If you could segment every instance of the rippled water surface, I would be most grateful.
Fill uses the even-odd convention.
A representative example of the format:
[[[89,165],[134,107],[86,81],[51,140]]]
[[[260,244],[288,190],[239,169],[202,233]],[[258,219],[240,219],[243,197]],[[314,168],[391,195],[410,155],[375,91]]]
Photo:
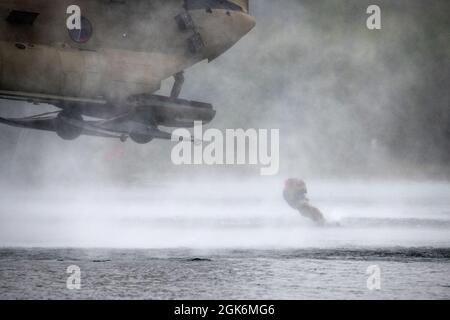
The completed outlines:
[[[425,248],[419,249],[396,249],[368,250],[350,249],[328,250],[270,250],[266,251],[244,250],[200,251],[182,250],[65,250],[31,249],[27,250],[9,249],[0,251],[0,271],[1,287],[0,298],[77,299],[265,299],[420,299],[450,299],[450,250]],[[81,289],[73,291],[67,289],[66,284],[67,279],[66,268],[72,264],[81,268]],[[374,264],[381,268],[381,291],[370,291],[367,287],[367,268]]]

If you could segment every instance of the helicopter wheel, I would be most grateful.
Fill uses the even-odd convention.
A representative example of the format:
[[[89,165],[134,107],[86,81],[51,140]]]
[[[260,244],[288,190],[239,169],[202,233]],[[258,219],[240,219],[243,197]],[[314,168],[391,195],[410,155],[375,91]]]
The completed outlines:
[[[83,129],[79,127],[73,126],[63,119],[66,118],[73,119],[79,121],[83,121],[82,115],[76,112],[62,111],[58,115],[55,126],[55,131],[59,137],[65,140],[74,140],[81,136]]]
[[[142,134],[130,133],[129,138],[130,136],[131,140],[138,144],[146,144],[151,142],[154,138],[153,136],[147,135]]]

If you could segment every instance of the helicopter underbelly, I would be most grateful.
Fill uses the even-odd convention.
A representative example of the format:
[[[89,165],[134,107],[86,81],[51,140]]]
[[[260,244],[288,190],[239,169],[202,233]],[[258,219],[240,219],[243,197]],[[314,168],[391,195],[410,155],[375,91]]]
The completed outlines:
[[[93,98],[103,98],[109,100],[122,100],[133,94],[151,93],[158,90],[162,80],[168,78],[184,66],[183,62],[166,54],[130,52],[119,50],[105,50],[101,52],[84,51],[46,46],[35,46],[19,49],[15,44],[7,42],[0,42],[0,90],[41,93],[54,95]]]

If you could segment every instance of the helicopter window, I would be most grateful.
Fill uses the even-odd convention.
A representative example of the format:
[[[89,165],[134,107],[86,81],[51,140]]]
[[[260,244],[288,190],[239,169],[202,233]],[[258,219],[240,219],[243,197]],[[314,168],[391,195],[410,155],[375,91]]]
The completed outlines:
[[[7,21],[12,24],[31,25],[33,25],[34,21],[35,21],[39,14],[40,13],[22,11],[12,10],[7,18]]]
[[[69,34],[72,40],[78,43],[86,43],[91,37],[93,33],[93,28],[91,23],[88,19],[83,16],[82,18],[81,16],[81,29],[77,29],[69,30]]]

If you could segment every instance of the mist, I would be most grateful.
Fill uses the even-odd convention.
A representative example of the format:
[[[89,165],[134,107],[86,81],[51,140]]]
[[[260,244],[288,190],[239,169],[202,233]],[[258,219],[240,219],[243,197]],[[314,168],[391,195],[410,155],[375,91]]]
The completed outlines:
[[[182,93],[183,98],[213,103],[219,114],[210,126],[216,128],[276,128],[281,130],[281,174],[285,176],[320,177],[360,177],[449,179],[450,122],[449,75],[446,66],[449,61],[449,22],[446,14],[449,9],[448,1],[382,1],[382,31],[370,31],[366,27],[368,1],[283,1],[283,5],[264,0],[252,4],[251,12],[258,21],[257,27],[228,52],[211,63],[201,63],[186,71],[187,80]],[[160,141],[144,146],[87,138],[71,143],[60,141],[53,133],[27,132],[2,126],[0,142],[3,147],[1,164],[2,172],[11,173],[15,182],[22,180],[39,184],[61,180],[95,181],[100,180],[116,183],[125,183],[167,176],[177,180],[180,176],[219,175],[254,176],[258,171],[253,168],[174,167],[170,160],[171,143]],[[37,113],[48,108],[30,108],[17,103],[1,102],[2,115],[8,116]],[[168,94],[173,81],[168,79],[159,93]]]
[[[256,17],[257,27],[225,54],[210,63],[203,62],[186,71],[186,81],[181,98],[214,103],[217,117],[208,127],[222,129],[245,128],[280,129],[281,171],[277,177],[265,178],[259,176],[259,166],[174,166],[169,158],[173,142],[156,141],[144,146],[112,140],[84,137],[72,142],[61,141],[55,134],[0,126],[0,170],[2,178],[0,211],[1,227],[0,244],[10,246],[33,246],[180,247],[227,247],[254,246],[259,247],[332,246],[337,244],[404,245],[448,243],[447,229],[438,227],[448,213],[450,193],[447,182],[450,176],[450,76],[448,70],[450,51],[450,3],[446,1],[377,1],[382,10],[382,31],[371,31],[366,28],[366,9],[373,2],[362,0],[329,1],[259,0],[253,2],[250,13]],[[302,177],[312,184],[311,197],[326,213],[327,218],[354,228],[350,236],[341,230],[313,230],[285,205],[281,196],[284,178]],[[2,116],[22,116],[53,110],[50,106],[34,106],[2,101],[0,107]],[[367,239],[367,228],[373,231],[388,220],[366,225],[373,219],[401,219],[391,231],[372,233],[373,237]],[[406,204],[422,195],[427,195],[417,210]],[[158,94],[169,94],[173,80],[167,78]],[[379,198],[381,194],[397,196]]]
[[[106,248],[189,248],[197,250],[236,249],[270,249],[390,247],[445,247],[449,242],[448,232],[450,225],[448,218],[450,203],[450,188],[448,184],[413,183],[403,181],[370,183],[314,180],[309,182],[311,201],[323,211],[331,227],[321,228],[301,216],[285,204],[279,191],[282,180],[263,180],[245,181],[239,184],[234,180],[213,181],[209,180],[184,182],[175,184],[168,182],[152,183],[145,186],[122,188],[112,186],[100,188],[94,187],[29,190],[24,189],[4,191],[0,197],[2,208],[0,219],[0,244],[10,247],[67,247]]]

